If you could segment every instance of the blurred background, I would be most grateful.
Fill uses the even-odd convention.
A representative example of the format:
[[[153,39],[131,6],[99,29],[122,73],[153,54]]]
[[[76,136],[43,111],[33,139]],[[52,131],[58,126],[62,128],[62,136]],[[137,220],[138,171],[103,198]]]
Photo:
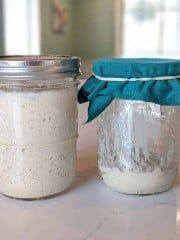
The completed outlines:
[[[76,55],[82,57],[82,68],[83,72],[82,79],[86,79],[91,73],[91,64],[94,59],[104,57],[159,57],[180,58],[180,0],[15,0],[0,0],[0,55],[25,54],[45,54]],[[80,169],[92,168],[96,166],[96,130],[95,123],[86,124],[82,124],[86,119],[87,105],[79,106],[79,135],[80,133],[78,148],[78,165]]]
[[[80,56],[84,59],[91,60],[101,57],[108,56],[161,56],[176,57],[180,56],[180,0],[90,0],[15,0],[0,0],[0,54],[49,54],[67,54]]]

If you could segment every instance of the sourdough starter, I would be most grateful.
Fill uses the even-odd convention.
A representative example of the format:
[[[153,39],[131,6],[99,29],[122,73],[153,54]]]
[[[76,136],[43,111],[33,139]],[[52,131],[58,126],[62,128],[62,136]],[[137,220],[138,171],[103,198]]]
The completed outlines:
[[[170,188],[172,185],[176,176],[177,172],[172,170],[170,172],[166,173],[162,172],[161,170],[157,168],[152,172],[144,173],[126,172],[122,172],[117,168],[101,168],[100,166],[100,171],[102,176],[105,183],[114,190],[120,192],[128,194],[153,194],[154,192],[159,193],[157,192],[162,192]]]
[[[48,196],[59,193],[67,188],[71,183],[75,174],[76,146],[77,130],[77,122],[76,87],[51,90],[46,90],[6,91],[2,90],[0,93],[0,191],[4,194],[12,197],[21,198],[35,198]]]

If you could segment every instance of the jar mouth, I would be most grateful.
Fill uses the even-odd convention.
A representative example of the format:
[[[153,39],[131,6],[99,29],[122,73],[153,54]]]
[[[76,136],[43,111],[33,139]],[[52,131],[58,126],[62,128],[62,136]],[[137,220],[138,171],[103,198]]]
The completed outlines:
[[[17,77],[21,78],[36,77],[45,75],[50,74],[63,74],[63,77],[73,77],[77,76],[81,74],[80,68],[81,64],[80,58],[78,57],[72,56],[50,55],[11,55],[7,56],[0,56],[0,79],[6,77],[13,77],[11,78]]]

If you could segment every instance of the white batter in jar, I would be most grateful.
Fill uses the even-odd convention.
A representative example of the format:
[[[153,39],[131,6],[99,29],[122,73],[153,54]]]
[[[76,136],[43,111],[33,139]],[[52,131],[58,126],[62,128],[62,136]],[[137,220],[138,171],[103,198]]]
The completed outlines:
[[[69,187],[73,180],[75,175],[76,147],[76,141],[78,133],[77,128],[77,106],[76,102],[77,88],[77,81],[76,76],[79,75],[79,59],[75,57],[57,57],[43,56],[41,57],[11,57],[0,58],[0,192],[11,197],[27,199],[41,198],[51,196],[60,193]],[[4,74],[5,65],[8,65],[8,71]],[[20,69],[17,74],[16,68]]]

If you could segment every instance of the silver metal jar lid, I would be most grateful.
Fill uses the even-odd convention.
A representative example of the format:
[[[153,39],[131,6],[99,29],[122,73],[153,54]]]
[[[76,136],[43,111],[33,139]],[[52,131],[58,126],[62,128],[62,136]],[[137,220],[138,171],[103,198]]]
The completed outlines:
[[[64,76],[65,77],[71,77],[80,75],[80,58],[71,56],[46,55],[32,55],[24,56],[18,55],[16,56],[0,56],[0,78],[9,76],[10,77],[26,77],[36,75],[34,76],[52,74],[60,74]]]

